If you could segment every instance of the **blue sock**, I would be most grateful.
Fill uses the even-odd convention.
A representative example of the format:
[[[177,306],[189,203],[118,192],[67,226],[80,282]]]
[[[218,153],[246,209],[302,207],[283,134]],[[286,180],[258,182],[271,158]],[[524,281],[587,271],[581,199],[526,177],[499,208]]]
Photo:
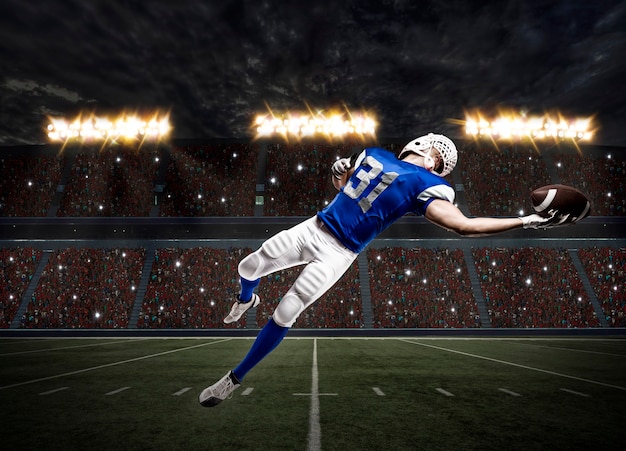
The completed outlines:
[[[252,296],[253,290],[258,286],[260,282],[260,278],[253,281],[248,280],[240,276],[241,291],[240,289],[239,300],[246,302],[250,301]]]
[[[262,328],[247,355],[233,371],[238,380],[242,381],[246,374],[273,350],[282,340],[285,336],[289,328],[280,326],[275,323],[271,318],[268,323]]]

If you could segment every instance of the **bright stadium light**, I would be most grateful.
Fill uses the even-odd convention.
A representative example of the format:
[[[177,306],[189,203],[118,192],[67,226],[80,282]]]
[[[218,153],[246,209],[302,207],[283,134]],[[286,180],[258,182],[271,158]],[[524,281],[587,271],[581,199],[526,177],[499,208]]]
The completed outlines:
[[[48,137],[52,142],[67,142],[72,141],[91,142],[123,140],[128,141],[134,140],[145,141],[160,141],[166,139],[172,128],[169,122],[169,114],[155,113],[147,117],[131,116],[123,114],[115,118],[98,117],[93,115],[85,118],[81,116],[72,120],[67,120],[63,118],[49,118],[49,123],[46,128]]]
[[[271,112],[258,114],[254,120],[253,125],[257,138],[281,135],[285,138],[293,138],[300,139],[315,136],[324,136],[331,139],[353,136],[364,138],[375,136],[377,124],[375,118],[366,112],[353,113],[347,110],[343,112],[334,111],[326,112],[289,112],[282,114]]]
[[[540,140],[549,139],[553,140],[590,141],[593,137],[592,118],[565,118],[559,114],[528,117],[524,115],[514,113],[506,114],[490,119],[485,118],[481,113],[474,113],[473,115],[467,114],[464,122],[466,134],[478,138],[484,138],[510,140],[519,140],[523,139]]]

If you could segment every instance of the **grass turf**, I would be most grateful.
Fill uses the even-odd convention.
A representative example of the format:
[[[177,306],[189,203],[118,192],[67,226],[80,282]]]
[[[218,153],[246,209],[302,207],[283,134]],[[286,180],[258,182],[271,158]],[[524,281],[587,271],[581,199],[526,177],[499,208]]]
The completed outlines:
[[[86,339],[0,340],[0,401],[2,408],[3,449],[255,449],[290,450],[306,448],[311,416],[312,361],[314,345],[318,355],[320,444],[322,450],[373,449],[623,449],[622,431],[626,410],[626,339],[585,339],[480,339],[288,339],[249,374],[232,398],[214,408],[201,408],[196,395],[236,365],[250,347],[251,339],[204,339],[94,340]],[[124,387],[131,387],[112,396],[106,394]],[[444,389],[454,396],[446,396],[436,389]],[[521,394],[516,397],[499,389]],[[242,397],[245,388],[254,390]]]

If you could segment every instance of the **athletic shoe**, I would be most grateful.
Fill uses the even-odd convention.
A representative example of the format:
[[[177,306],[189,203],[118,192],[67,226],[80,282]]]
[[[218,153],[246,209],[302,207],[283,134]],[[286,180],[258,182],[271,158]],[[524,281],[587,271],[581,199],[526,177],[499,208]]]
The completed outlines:
[[[231,370],[217,382],[209,387],[208,387],[201,392],[199,396],[199,403],[205,407],[212,407],[217,405],[225,399],[232,397],[232,392],[240,386],[240,382]]]
[[[260,301],[259,296],[253,293],[251,298],[249,302],[244,302],[236,300],[232,307],[230,312],[224,320],[224,323],[229,324],[233,322],[238,321],[243,314],[248,310],[259,305]]]

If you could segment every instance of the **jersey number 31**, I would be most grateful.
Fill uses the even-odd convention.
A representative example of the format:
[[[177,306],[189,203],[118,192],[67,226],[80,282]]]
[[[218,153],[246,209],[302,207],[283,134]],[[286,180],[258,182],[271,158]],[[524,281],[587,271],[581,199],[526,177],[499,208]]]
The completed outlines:
[[[353,199],[358,201],[359,205],[364,214],[369,210],[376,199],[399,175],[394,172],[388,172],[382,174],[383,165],[372,156],[366,156],[361,166],[357,169],[356,176],[360,181],[356,188],[349,182],[344,188],[344,193]],[[374,186],[367,195],[363,195],[373,183]],[[370,167],[369,171],[365,169],[366,165]]]

